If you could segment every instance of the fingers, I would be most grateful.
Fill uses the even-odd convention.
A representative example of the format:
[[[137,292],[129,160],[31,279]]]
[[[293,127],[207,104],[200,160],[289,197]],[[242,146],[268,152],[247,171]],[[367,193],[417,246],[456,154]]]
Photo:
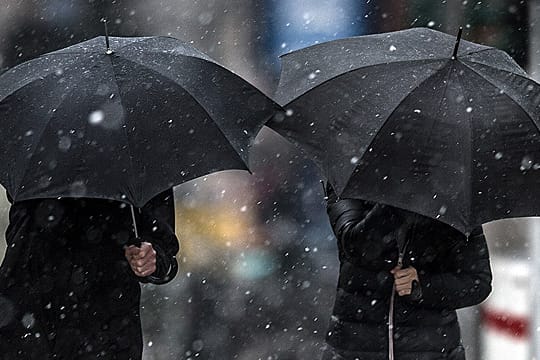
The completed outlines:
[[[415,272],[416,271],[412,268],[404,268],[406,269],[401,269],[394,272],[393,273],[395,279],[406,277],[413,275]]]
[[[147,242],[142,242],[140,248],[139,256],[140,258],[144,258],[146,257],[153,252],[155,255],[155,252],[151,244]]]
[[[134,273],[138,276],[142,277],[150,275],[155,272],[156,268],[156,262],[155,258],[141,265],[130,262],[130,265]]]
[[[395,282],[395,289],[399,296],[401,296],[410,295],[412,292],[412,280],[410,281],[402,281],[401,283]]]
[[[410,277],[414,279],[418,280],[418,275],[416,269],[413,267],[409,267],[407,268],[398,270],[391,273],[393,274],[395,279],[406,278]]]
[[[412,287],[407,287],[409,286],[403,287],[397,287],[396,285],[396,291],[399,296],[411,295],[412,289]]]
[[[155,261],[147,263],[145,265],[141,266],[131,267],[136,276],[143,277],[148,276],[152,274],[156,271],[156,266]]]
[[[400,269],[394,268],[392,271],[395,280],[394,282],[396,291],[399,296],[404,296],[412,294],[412,284],[414,280],[418,281],[418,276],[415,267],[409,267],[404,269]]]
[[[408,284],[411,284],[414,279],[411,277],[407,277],[403,278],[400,278],[395,280],[395,284],[396,286],[400,286]]]
[[[139,249],[139,248],[133,245],[131,245],[125,248],[125,253],[126,257],[132,257],[136,255],[138,253]]]
[[[155,252],[151,244],[147,242],[142,242],[140,246],[141,247],[135,247],[136,249],[135,254],[134,252],[133,257],[136,259],[142,259],[146,257],[152,253],[152,252],[156,253]]]
[[[142,242],[140,247],[135,246],[131,245],[125,249],[125,253],[126,257],[128,257],[136,259],[141,259],[146,258],[146,257],[155,255],[155,251],[150,243],[146,242]]]
[[[155,272],[156,268],[156,253],[151,244],[146,242],[143,242],[140,247],[130,246],[125,249],[125,256],[129,263],[132,270],[137,276],[142,277],[148,276]]]

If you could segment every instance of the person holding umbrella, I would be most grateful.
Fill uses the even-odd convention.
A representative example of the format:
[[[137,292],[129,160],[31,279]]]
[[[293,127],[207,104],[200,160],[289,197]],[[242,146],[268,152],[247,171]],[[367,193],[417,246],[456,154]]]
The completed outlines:
[[[322,360],[411,360],[415,359],[430,360],[465,360],[465,352],[462,345],[456,309],[479,304],[490,294],[492,278],[488,250],[482,230],[478,228],[468,237],[444,223],[394,207],[356,199],[338,199],[334,191],[329,187],[328,215],[337,239],[341,266],[334,309],[327,337],[327,348],[324,353]]]
[[[142,341],[139,314],[140,282],[166,283],[176,275],[178,244],[175,234],[172,187],[213,172],[232,169],[248,170],[249,150],[258,132],[279,107],[257,89],[189,44],[170,37],[140,37],[125,38],[105,36],[92,39],[42,56],[8,70],[0,78],[0,181],[13,202],[7,234],[8,250],[0,271],[0,359],[67,359],[71,360],[102,359],[138,360],[142,358]]]
[[[536,110],[540,105],[540,86],[506,53],[498,49],[461,40],[462,29],[456,37],[432,29],[415,28],[394,32],[341,39],[315,45],[286,54],[282,59],[282,72],[275,98],[287,109],[285,115],[275,117],[268,125],[307,153],[314,161],[335,192],[327,210],[340,245],[341,270],[333,322],[328,340],[330,345],[324,359],[464,359],[454,309],[479,303],[489,294],[491,278],[488,254],[481,228],[482,224],[501,219],[539,215],[540,178],[537,173],[540,154],[540,119]]]

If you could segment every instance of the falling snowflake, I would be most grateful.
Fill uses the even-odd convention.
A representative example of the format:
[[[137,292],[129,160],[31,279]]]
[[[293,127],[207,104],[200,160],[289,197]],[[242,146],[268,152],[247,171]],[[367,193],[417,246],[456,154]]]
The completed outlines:
[[[89,123],[93,125],[96,125],[102,123],[104,119],[105,115],[103,111],[101,110],[97,110],[90,113],[90,114],[88,118]]]
[[[532,168],[533,164],[533,159],[529,156],[524,156],[521,162],[520,170],[525,171],[525,170],[529,170]]]
[[[439,210],[439,215],[441,215],[441,216],[446,214],[447,208],[445,205],[442,205]]]

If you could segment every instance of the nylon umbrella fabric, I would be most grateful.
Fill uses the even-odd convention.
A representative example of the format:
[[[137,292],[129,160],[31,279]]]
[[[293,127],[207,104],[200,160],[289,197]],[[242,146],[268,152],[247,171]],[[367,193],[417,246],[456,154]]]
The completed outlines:
[[[317,45],[282,56],[282,73],[276,96],[277,101],[286,108],[286,116],[275,117],[268,125],[304,150],[313,159],[341,197],[358,198],[388,204],[444,221],[466,234],[479,225],[496,219],[536,215],[540,213],[536,200],[540,194],[540,108],[540,87],[505,53],[497,49],[461,40],[456,57],[452,57],[457,37],[426,28],[416,28],[402,31],[343,39]]]
[[[67,197],[87,197],[119,200],[140,207],[157,194],[175,185],[215,171],[231,169],[248,170],[248,154],[254,138],[267,120],[279,107],[253,86],[187,43],[168,37],[110,38],[110,51],[106,51],[105,38],[99,37],[40,57],[8,70],[0,78],[0,181],[14,201],[36,198]]]

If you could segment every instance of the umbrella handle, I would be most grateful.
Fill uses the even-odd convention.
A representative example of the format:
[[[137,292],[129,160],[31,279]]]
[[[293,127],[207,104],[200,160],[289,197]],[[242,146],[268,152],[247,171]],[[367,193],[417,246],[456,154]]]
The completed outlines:
[[[178,270],[178,264],[176,260],[172,261],[166,276],[163,278],[158,278],[151,275],[147,277],[152,283],[157,285],[164,284],[168,282],[177,274]],[[140,244],[140,239],[138,234],[138,230],[135,210],[134,206],[130,204],[133,226],[135,236],[138,241],[135,244],[135,246],[140,247],[141,243]]]

